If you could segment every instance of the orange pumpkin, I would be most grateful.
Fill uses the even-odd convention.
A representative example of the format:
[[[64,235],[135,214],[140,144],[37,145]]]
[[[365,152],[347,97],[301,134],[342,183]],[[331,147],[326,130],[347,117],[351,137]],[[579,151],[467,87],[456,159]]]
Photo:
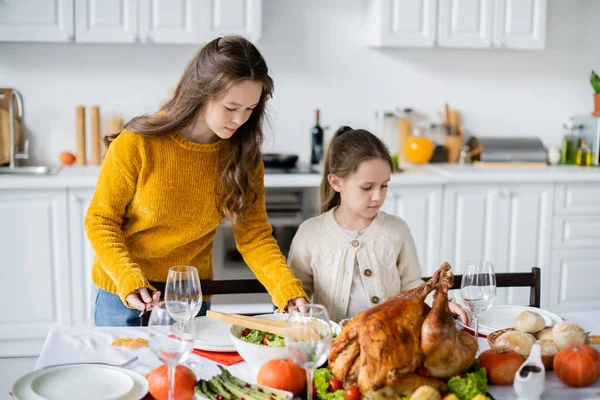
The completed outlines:
[[[195,386],[197,382],[196,376],[192,370],[182,365],[177,365],[175,373],[175,383],[174,394],[175,400],[191,400],[195,395]],[[168,400],[169,381],[168,376],[168,369],[165,363],[149,372],[147,379],[149,391],[152,396],[157,400]]]
[[[593,385],[597,380],[600,373],[600,355],[595,349],[587,345],[570,345],[560,350],[556,355],[554,359],[553,366],[555,372],[558,378],[564,383],[573,387],[583,387]]]
[[[296,395],[302,392],[306,387],[307,378],[305,370],[296,365],[291,359],[283,358],[285,359],[276,359],[266,362],[259,371],[257,378],[257,384],[276,389],[288,391]]]
[[[513,351],[509,351],[501,353],[494,349],[490,349],[481,353],[478,358],[482,367],[486,369],[488,379],[492,384],[499,385],[512,385],[516,373],[525,360],[523,356]]]

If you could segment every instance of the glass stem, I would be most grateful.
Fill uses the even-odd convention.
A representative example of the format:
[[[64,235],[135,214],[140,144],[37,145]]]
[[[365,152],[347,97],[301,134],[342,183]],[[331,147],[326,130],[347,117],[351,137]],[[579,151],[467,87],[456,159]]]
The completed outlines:
[[[477,340],[478,338],[478,333],[479,329],[478,322],[478,318],[476,314],[474,312],[472,318],[473,316],[474,328],[474,335]]]
[[[168,371],[169,383],[168,400],[175,400],[174,392],[175,390],[175,376],[177,364],[169,363],[168,364]]]
[[[306,388],[307,396],[307,400],[313,400],[313,376],[314,372],[312,369],[308,368],[306,369],[307,381],[307,390]]]

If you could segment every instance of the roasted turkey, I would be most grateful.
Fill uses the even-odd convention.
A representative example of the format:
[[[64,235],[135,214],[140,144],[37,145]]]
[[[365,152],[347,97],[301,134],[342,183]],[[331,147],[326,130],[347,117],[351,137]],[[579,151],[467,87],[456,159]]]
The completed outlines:
[[[429,385],[441,391],[445,391],[445,385],[440,379],[450,378],[463,372],[468,368],[474,359],[478,348],[477,341],[472,335],[456,329],[454,320],[448,305],[448,290],[453,286],[453,276],[450,265],[445,262],[429,281],[414,289],[402,293],[356,316],[347,323],[333,344],[328,361],[332,374],[343,381],[345,387],[355,386],[364,394],[373,393],[381,389],[392,390],[398,395],[409,395],[422,385]],[[428,294],[436,289],[432,308],[428,306],[424,301]],[[415,371],[425,369],[431,377],[424,376]]]

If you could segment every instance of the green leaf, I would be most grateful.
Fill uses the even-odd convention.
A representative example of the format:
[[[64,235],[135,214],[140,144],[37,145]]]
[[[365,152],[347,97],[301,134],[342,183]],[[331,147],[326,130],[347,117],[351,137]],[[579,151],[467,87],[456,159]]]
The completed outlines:
[[[590,81],[593,88],[596,94],[600,94],[600,78],[592,69]]]

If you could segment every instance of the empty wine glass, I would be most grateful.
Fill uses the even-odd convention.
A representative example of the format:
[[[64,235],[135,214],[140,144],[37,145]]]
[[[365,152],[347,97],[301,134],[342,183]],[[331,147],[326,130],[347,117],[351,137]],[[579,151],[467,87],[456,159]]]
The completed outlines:
[[[285,343],[291,357],[295,363],[306,370],[307,376],[307,400],[313,400],[312,390],[314,370],[320,366],[326,361],[330,351],[332,343],[332,334],[328,312],[322,305],[314,304],[310,304],[299,307],[290,307],[286,327]]]
[[[179,323],[180,331],[183,332],[183,325],[190,321],[194,324],[194,318],[200,310],[202,306],[202,294],[199,276],[196,268],[192,266],[175,266],[170,268],[165,288],[165,302],[169,313],[173,319]],[[183,363],[187,366],[195,370],[201,369],[202,365],[190,360]]]
[[[470,310],[472,314],[474,326],[474,334],[477,339],[479,328],[478,315],[488,310],[494,304],[496,297],[496,281],[493,263],[489,261],[478,260],[474,261],[467,261],[461,284],[461,295],[464,302]]]
[[[192,320],[185,322],[182,328],[182,333],[181,338],[169,337],[169,328],[175,321],[168,312],[166,303],[162,301],[154,306],[151,312],[148,324],[149,334],[148,344],[162,362],[166,363],[168,370],[169,387],[168,400],[174,400],[174,394],[175,373],[177,365],[185,361],[189,356],[193,348],[194,330],[195,326]]]

